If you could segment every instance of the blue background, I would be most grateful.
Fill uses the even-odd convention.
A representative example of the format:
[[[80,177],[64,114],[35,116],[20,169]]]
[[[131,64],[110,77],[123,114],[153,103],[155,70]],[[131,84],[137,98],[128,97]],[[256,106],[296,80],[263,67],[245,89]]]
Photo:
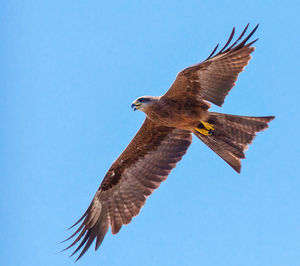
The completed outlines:
[[[300,265],[300,236],[299,115],[299,42],[299,1],[260,1],[256,0],[234,1],[140,1],[0,1],[1,60],[0,79],[1,202],[0,254],[2,266],[73,265],[74,258],[67,258],[71,251],[57,253],[67,245],[57,243],[71,234],[65,230],[83,214],[111,163],[125,148],[144,120],[144,113],[130,110],[130,103],[140,95],[161,95],[167,90],[180,70],[206,58],[218,42],[225,43],[233,26],[240,32],[249,21],[253,28],[257,22],[261,24],[254,37],[260,37],[250,64],[240,76],[236,86],[230,93],[222,109],[213,106],[214,111],[244,115],[277,115],[268,130],[259,134],[246,155],[241,174],[237,174],[201,142],[196,137],[187,154],[165,182],[149,199],[139,215],[115,237],[108,233],[100,249],[95,253],[92,247],[77,265],[268,265]]]

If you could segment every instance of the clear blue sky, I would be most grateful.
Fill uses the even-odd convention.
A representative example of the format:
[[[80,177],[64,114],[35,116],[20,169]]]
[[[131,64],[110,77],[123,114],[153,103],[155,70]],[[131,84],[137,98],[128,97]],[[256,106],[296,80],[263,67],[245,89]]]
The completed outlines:
[[[115,237],[108,233],[100,249],[95,253],[92,247],[76,265],[198,265],[213,266],[300,265],[300,232],[299,113],[299,58],[299,1],[260,1],[256,0],[234,1],[156,1],[0,1],[1,61],[0,97],[1,185],[1,213],[0,246],[1,264],[7,266],[74,265],[69,252],[57,253],[67,245],[57,243],[71,234],[65,230],[83,214],[108,168],[129,142],[142,123],[145,114],[132,111],[129,104],[140,95],[161,95],[169,88],[178,71],[207,57],[217,42],[225,43],[234,25],[239,32],[248,22],[261,24],[255,36],[259,38],[250,64],[240,76],[237,85],[228,96],[222,109],[213,106],[214,111],[244,115],[277,115],[268,130],[257,137],[246,155],[241,174],[237,174],[195,137],[190,150],[165,182],[149,199],[139,215]]]

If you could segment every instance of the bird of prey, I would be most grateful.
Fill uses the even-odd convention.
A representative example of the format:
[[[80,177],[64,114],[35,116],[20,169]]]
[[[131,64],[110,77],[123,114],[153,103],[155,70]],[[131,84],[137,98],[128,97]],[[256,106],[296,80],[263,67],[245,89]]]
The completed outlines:
[[[248,63],[255,48],[251,45],[257,40],[247,42],[257,29],[258,25],[243,39],[249,23],[238,38],[232,43],[235,31],[234,27],[230,36],[224,47],[217,52],[218,44],[207,59],[202,62],[189,67],[179,72],[174,82],[168,91],[162,96],[144,96],[137,99],[132,103],[132,109],[142,111],[147,115],[144,123],[130,143],[118,158],[114,161],[103,180],[87,210],[83,215],[72,227],[82,222],[73,235],[67,239],[76,238],[66,249],[80,243],[72,255],[81,250],[78,260],[87,250],[95,239],[95,251],[99,248],[110,226],[112,234],[118,233],[123,225],[130,223],[133,217],[139,213],[147,198],[166,178],[187,151],[192,141],[192,135],[196,136],[239,173],[241,168],[240,160],[245,158],[245,150],[255,137],[256,133],[265,129],[274,116],[255,117],[224,114],[209,111],[210,102],[218,106],[222,105],[227,94],[233,88],[239,74]]]

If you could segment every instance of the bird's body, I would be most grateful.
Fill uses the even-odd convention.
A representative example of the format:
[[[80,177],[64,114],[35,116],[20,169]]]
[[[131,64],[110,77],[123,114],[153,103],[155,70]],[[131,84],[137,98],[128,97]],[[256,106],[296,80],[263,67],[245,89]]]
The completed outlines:
[[[271,116],[261,117],[241,116],[222,114],[209,111],[210,102],[221,107],[227,94],[235,84],[239,73],[244,69],[250,59],[250,55],[255,49],[251,46],[255,41],[246,43],[256,30],[257,25],[245,39],[241,40],[248,27],[248,25],[234,43],[230,45],[234,34],[234,29],[225,45],[215,56],[216,47],[208,58],[203,62],[187,68],[180,72],[169,90],[162,96],[144,96],[135,100],[132,105],[133,109],[143,111],[146,115],[146,119],[136,135],[119,157],[115,161],[107,172],[90,205],[85,213],[74,226],[81,222],[80,226],[69,239],[77,235],[76,239],[67,248],[71,247],[81,240],[79,245],[72,255],[83,247],[78,259],[85,253],[96,238],[96,250],[100,245],[110,226],[113,234],[118,233],[122,226],[129,223],[139,212],[148,197],[167,177],[186,152],[192,141],[192,135],[196,136],[208,146],[235,170],[240,173],[241,165],[240,160],[245,158],[245,151],[254,138],[257,132],[267,128],[268,123],[275,117]]]
[[[192,131],[199,123],[199,121],[204,120],[208,117],[209,114],[207,110],[211,105],[199,98],[192,97],[188,97],[181,99],[174,99],[162,96],[160,97],[156,97],[151,101],[151,105],[144,108],[143,111],[146,115],[154,124],[159,125],[176,128]]]

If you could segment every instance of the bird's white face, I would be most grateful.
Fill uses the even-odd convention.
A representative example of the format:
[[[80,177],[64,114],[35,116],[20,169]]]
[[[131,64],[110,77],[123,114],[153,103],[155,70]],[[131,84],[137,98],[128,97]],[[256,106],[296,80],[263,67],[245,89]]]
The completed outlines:
[[[151,96],[143,96],[138,98],[132,103],[131,107],[135,112],[135,110],[139,110],[144,111],[146,107],[153,102],[154,98]]]

